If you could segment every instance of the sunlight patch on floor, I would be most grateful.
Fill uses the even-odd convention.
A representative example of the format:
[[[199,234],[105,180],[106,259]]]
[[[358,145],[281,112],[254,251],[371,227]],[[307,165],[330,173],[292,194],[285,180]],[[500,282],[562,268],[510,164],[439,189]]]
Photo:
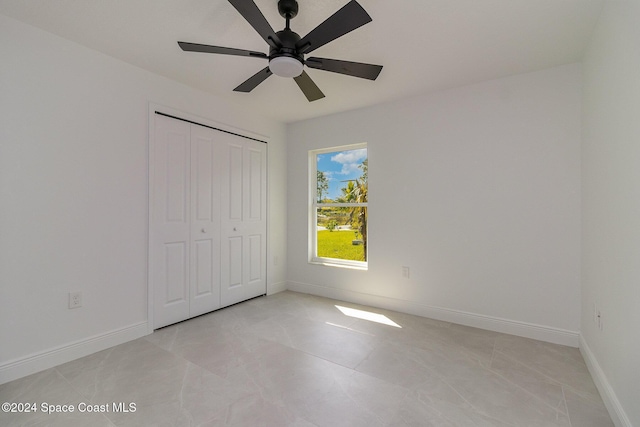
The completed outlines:
[[[344,315],[374,322],[400,328],[402,327],[396,323],[383,314],[376,313],[368,311],[361,310],[335,305],[336,308],[341,311]]]

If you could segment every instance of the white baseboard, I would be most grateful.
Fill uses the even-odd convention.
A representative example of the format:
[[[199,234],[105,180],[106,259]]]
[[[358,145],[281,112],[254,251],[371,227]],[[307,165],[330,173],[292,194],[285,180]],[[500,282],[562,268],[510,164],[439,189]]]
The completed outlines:
[[[272,295],[287,290],[287,283],[285,282],[279,282],[277,283],[273,283],[268,285],[267,288],[267,295]]]
[[[598,390],[609,413],[616,427],[632,427],[631,423],[608,380],[582,334],[580,334],[580,350]]]
[[[562,329],[489,316],[422,304],[416,302],[357,292],[330,287],[289,281],[286,286],[288,290],[377,307],[416,315],[443,321],[509,334],[572,347],[579,347],[579,333]]]
[[[0,385],[23,377],[88,355],[141,337],[148,334],[147,325],[146,321],[119,329],[100,334],[81,340],[11,361],[0,365]]]

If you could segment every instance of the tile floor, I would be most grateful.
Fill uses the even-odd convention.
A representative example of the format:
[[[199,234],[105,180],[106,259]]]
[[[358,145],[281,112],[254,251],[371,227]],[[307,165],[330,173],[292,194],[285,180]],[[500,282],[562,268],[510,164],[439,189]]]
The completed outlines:
[[[13,414],[0,412],[1,426],[287,426],[366,426],[445,426],[608,427],[613,425],[577,349],[292,292],[269,295],[156,331],[151,335],[0,386],[0,402],[36,402],[38,413]],[[40,411],[43,401],[50,405],[73,404],[76,412],[47,415]],[[80,405],[107,405],[109,412],[79,412]],[[136,404],[135,412],[114,412],[113,403]],[[371,320],[354,317],[369,313],[378,314]]]

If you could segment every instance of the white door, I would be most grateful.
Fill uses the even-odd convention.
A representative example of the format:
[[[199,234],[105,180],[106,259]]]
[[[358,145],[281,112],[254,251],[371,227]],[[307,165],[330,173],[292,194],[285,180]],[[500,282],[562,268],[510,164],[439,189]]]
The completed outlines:
[[[191,125],[191,223],[190,290],[190,307],[189,316],[193,317],[220,308],[220,201],[221,145],[215,141],[220,136],[220,132],[200,126]]]
[[[151,278],[153,282],[154,306],[154,327],[157,328],[189,318],[190,302],[190,220],[190,194],[191,190],[190,177],[190,124],[156,115],[155,120],[155,141],[153,149],[153,187],[150,237],[151,241],[150,248]]]
[[[266,144],[160,115],[155,115],[154,136],[150,149],[151,191],[150,269],[153,291],[154,328],[165,326],[266,293]]]
[[[226,306],[266,293],[266,171],[267,157],[266,144],[229,135],[224,135],[224,156],[221,194],[222,198],[221,247],[221,305]]]

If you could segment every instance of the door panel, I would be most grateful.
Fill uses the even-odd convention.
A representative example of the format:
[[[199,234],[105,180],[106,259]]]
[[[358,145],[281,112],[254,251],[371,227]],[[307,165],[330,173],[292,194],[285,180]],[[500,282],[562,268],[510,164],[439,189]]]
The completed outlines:
[[[213,243],[211,239],[205,240],[197,240],[194,242],[195,250],[195,259],[196,263],[195,268],[195,276],[193,281],[195,284],[195,289],[194,298],[201,298],[213,294],[213,273],[212,269],[213,247]]]
[[[192,125],[191,132],[191,175],[192,197],[191,237],[192,245],[191,269],[192,279],[190,290],[190,316],[192,317],[212,311],[220,307],[220,216],[219,212],[220,194],[220,165],[218,142],[219,132],[200,126]]]
[[[248,279],[250,283],[261,280],[262,278],[263,264],[262,241],[262,235],[258,234],[259,235],[253,235],[248,237],[249,245],[249,269],[248,267],[249,275]]]
[[[243,248],[243,236],[237,236],[228,238],[228,271],[229,269],[227,287],[228,289],[241,286],[243,282],[243,270],[242,268],[243,264],[242,260]]]
[[[263,152],[253,149],[249,149],[249,176],[248,215],[246,219],[252,221],[259,221],[262,219],[263,211],[263,199],[262,197],[263,193],[262,189],[263,177],[262,168]]]
[[[233,221],[242,221],[243,217],[243,147],[232,143],[228,145],[228,163],[225,175],[228,177],[228,191],[227,195],[228,201],[228,220]]]
[[[166,165],[164,169],[166,173],[166,190],[164,194],[166,205],[166,222],[172,222],[185,223],[187,220],[188,185],[189,135],[173,131],[167,134],[166,145],[163,147],[165,152]]]
[[[165,249],[165,272],[163,284],[164,294],[162,298],[165,306],[179,304],[185,302],[188,296],[187,287],[188,271],[186,267],[187,249],[183,241],[174,243],[167,243],[164,245]]]
[[[188,168],[190,144],[190,126],[185,123],[158,116],[155,123],[154,165],[154,180],[151,221],[152,225],[150,251],[151,277],[154,282],[154,327],[164,326],[183,319],[189,315],[189,296],[188,292],[189,276],[189,204],[190,190]]]
[[[225,137],[228,163],[223,166],[222,203],[222,212],[227,214],[222,218],[221,227],[222,239],[229,244],[223,244],[221,272],[222,273],[221,300],[222,306],[228,305],[267,293],[266,291],[266,249],[266,145],[262,143]]]
[[[212,141],[197,135],[193,143],[195,151],[195,166],[194,180],[193,184],[195,188],[195,219],[199,221],[213,221],[213,195],[215,183],[214,182],[214,169],[213,146]]]
[[[246,204],[244,227],[245,236],[248,240],[247,245],[245,272],[247,279],[247,286],[254,294],[259,290],[266,292],[266,195],[267,188],[266,169],[266,144],[247,140],[245,154],[247,166],[245,170],[245,179],[247,183],[245,196]]]

